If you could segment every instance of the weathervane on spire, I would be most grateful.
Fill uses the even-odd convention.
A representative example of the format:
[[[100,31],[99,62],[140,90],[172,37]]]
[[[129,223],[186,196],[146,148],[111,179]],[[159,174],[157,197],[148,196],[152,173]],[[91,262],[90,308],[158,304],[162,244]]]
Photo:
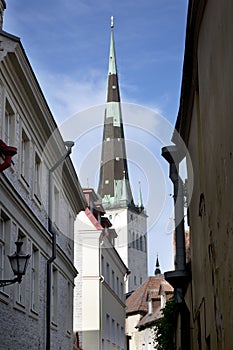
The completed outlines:
[[[114,16],[111,16],[111,28],[114,28]]]

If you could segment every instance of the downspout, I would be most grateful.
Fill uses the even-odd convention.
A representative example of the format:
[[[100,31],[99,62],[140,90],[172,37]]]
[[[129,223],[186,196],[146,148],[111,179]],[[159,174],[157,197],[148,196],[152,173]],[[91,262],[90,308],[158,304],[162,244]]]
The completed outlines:
[[[52,178],[53,173],[66,159],[71,153],[74,145],[73,141],[68,141],[64,143],[67,148],[67,151],[57,162],[49,171],[48,188],[48,230],[51,235],[52,241],[52,253],[51,257],[47,261],[47,288],[46,292],[47,296],[46,303],[46,350],[50,350],[51,346],[51,328],[50,330],[51,322],[51,271],[52,263],[56,258],[56,231],[53,226],[52,222],[53,206],[53,198],[52,194],[53,176]]]
[[[171,279],[170,283],[179,291],[188,276],[186,269],[186,255],[185,246],[184,223],[184,201],[183,186],[183,182],[179,175],[179,164],[184,157],[184,153],[183,153],[175,146],[162,147],[162,155],[168,162],[170,166],[170,172],[169,177],[173,183],[174,193],[175,221],[176,247],[175,271],[165,272],[166,276]],[[178,302],[181,302],[180,297],[182,298],[182,294],[177,293]]]
[[[187,315],[187,307],[184,300],[184,290],[191,278],[190,274],[186,267],[186,250],[185,243],[184,220],[184,203],[183,182],[179,174],[179,164],[183,159],[185,155],[182,151],[175,146],[162,147],[162,155],[168,162],[170,166],[170,172],[169,176],[173,184],[174,193],[175,221],[175,231],[176,235],[175,239],[176,243],[176,249],[175,270],[166,272],[164,274],[165,279],[174,287],[175,301],[180,310],[182,321]],[[184,328],[183,321],[182,323],[183,327],[181,327],[181,345],[183,350],[189,350],[189,338],[187,338],[187,324]]]

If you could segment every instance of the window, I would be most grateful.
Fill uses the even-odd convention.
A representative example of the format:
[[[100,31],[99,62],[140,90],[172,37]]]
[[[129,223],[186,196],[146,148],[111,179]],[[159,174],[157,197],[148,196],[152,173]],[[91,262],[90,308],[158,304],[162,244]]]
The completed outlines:
[[[112,269],[112,290],[115,291],[115,273]]]
[[[144,250],[146,253],[147,249],[147,239],[145,235],[144,237]]]
[[[144,237],[140,236],[140,251],[143,251],[143,238]]]
[[[134,276],[134,285],[138,284],[137,283],[136,280],[136,276]]]
[[[30,149],[30,145],[29,138],[26,133],[25,130],[22,129],[21,140],[21,175],[28,187],[29,185],[29,167]]]
[[[116,345],[119,346],[120,346],[120,328],[119,323],[117,323],[116,334]]]
[[[70,336],[72,332],[72,315],[73,317],[72,308],[72,291],[71,284],[69,281],[67,284],[67,332]]]
[[[68,216],[68,221],[67,234],[69,239],[73,239],[74,233],[74,220],[72,215],[71,214],[70,212]]]
[[[110,279],[110,267],[108,263],[106,265],[106,281],[109,285]]]
[[[123,284],[121,281],[120,286],[120,298],[123,302],[124,300],[124,291]]]
[[[125,345],[125,340],[124,327],[121,327],[121,348],[124,349]]]
[[[117,277],[116,282],[116,290],[117,288],[116,292],[119,298],[119,277]]]
[[[35,152],[34,165],[34,194],[39,201],[41,201],[41,194],[40,190],[41,182],[41,160],[38,154],[36,153]]]
[[[37,312],[38,310],[38,289],[39,269],[39,252],[36,246],[32,245],[31,264],[31,309],[32,311]]]
[[[53,265],[52,270],[52,280],[51,287],[52,285],[51,292],[51,317],[52,323],[56,325],[57,323],[57,316],[58,298],[58,272],[57,270]]]
[[[128,247],[131,248],[132,246],[132,234],[130,230],[128,232]]]
[[[139,250],[139,241],[138,234],[136,234],[136,249]]]
[[[5,131],[4,140],[6,144],[10,146],[14,146],[15,142],[15,114],[8,100],[6,98],[5,105]]]
[[[115,321],[116,320],[112,319],[112,328],[111,326],[112,330],[111,328],[112,338],[112,343],[115,344],[116,344],[116,340],[115,337],[116,339],[115,334]]]
[[[135,235],[134,231],[133,234],[133,248],[136,248]]]
[[[8,278],[10,273],[9,268],[9,263],[7,255],[9,254],[10,236],[10,220],[8,216],[3,212],[1,212],[0,223],[0,279],[4,279]],[[1,290],[5,290],[7,288],[3,286]]]
[[[110,318],[109,314],[106,314],[106,339],[109,340],[110,340]]]
[[[103,338],[102,340],[102,349],[100,350],[105,350],[105,343]]]

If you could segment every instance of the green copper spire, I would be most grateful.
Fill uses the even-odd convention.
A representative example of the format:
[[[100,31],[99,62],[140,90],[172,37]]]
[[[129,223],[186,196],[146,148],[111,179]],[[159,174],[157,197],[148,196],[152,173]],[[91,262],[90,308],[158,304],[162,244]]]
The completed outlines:
[[[109,63],[109,68],[108,73],[111,74],[117,74],[116,60],[115,53],[114,36],[114,28],[113,15],[111,18],[111,28],[110,45]]]
[[[114,207],[126,207],[130,205],[134,206],[132,194],[129,181],[125,142],[120,99],[120,94],[118,80],[115,49],[114,36],[114,26],[113,17],[111,17],[111,25],[110,46],[109,57],[108,76],[107,93],[104,122],[102,149],[99,184],[98,188],[98,192],[102,198],[103,204],[105,208]]]

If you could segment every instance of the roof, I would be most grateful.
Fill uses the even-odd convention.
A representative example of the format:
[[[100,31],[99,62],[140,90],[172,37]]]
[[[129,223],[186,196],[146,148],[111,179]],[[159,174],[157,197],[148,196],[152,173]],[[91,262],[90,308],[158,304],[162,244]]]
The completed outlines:
[[[156,276],[152,276],[148,277],[146,281],[133,292],[126,300],[126,314],[133,313],[147,313],[148,309],[148,299],[147,301],[148,292],[153,290],[156,294],[158,294],[160,287],[161,282],[165,279],[163,275],[158,275]]]
[[[146,281],[133,292],[126,300],[126,316],[128,317],[134,314],[141,314],[141,318],[137,325],[137,328],[144,328],[154,322],[161,317],[161,295],[165,295],[166,299],[169,299],[173,294],[173,289],[171,285],[164,279],[164,275],[160,275],[152,276],[148,277]],[[148,303],[150,299],[152,303],[152,309],[153,311],[149,314]]]
[[[103,230],[103,227],[102,226],[97,220],[93,214],[88,207],[87,209],[86,207],[85,212],[85,213],[88,218],[92,224],[95,228],[97,230]]]

